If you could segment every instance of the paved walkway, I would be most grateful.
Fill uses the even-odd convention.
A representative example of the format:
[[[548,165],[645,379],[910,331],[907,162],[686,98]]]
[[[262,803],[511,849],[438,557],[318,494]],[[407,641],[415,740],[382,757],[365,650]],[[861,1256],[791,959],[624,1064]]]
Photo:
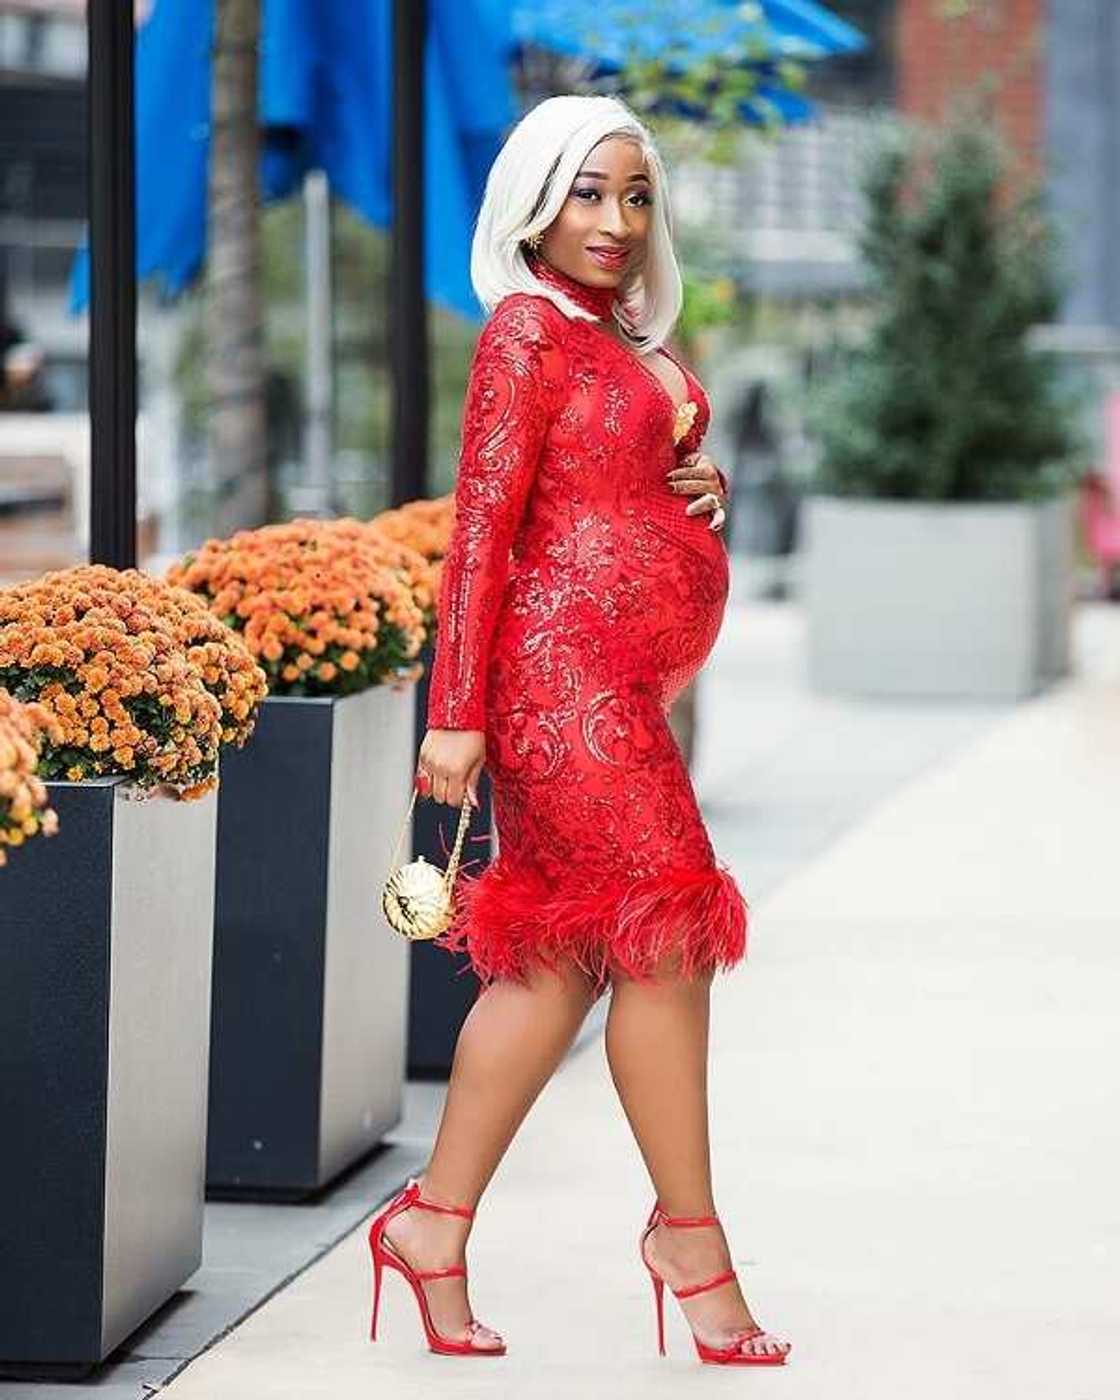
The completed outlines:
[[[1120,882],[1116,881],[1120,779],[1120,612],[1089,606],[1078,616],[1078,678],[1018,706],[860,704],[809,695],[799,683],[797,610],[752,602],[724,632],[703,697],[697,782],[717,847],[739,873],[755,913],[749,962],[715,986],[712,1066],[713,1140],[717,1190],[745,1286],[761,1322],[795,1342],[787,1368],[745,1376],[698,1367],[679,1313],[670,1319],[670,1359],[656,1357],[650,1289],[634,1248],[650,1192],[607,1076],[600,1039],[589,1032],[538,1102],[485,1199],[472,1244],[472,1294],[481,1315],[508,1336],[511,1354],[493,1362],[432,1357],[423,1350],[413,1301],[400,1279],[388,1279],[381,1343],[368,1343],[369,1264],[363,1223],[186,1368],[165,1389],[178,1400],[449,1396],[618,1397],[753,1387],[814,1400],[932,1399],[1106,1400],[1120,1371],[1117,1071],[1120,1055]],[[422,1096],[404,1134],[423,1132],[438,1104]]]
[[[897,707],[834,705],[838,728],[806,745],[806,712],[826,702],[791,696],[762,664],[769,648],[732,647],[705,704],[700,783],[716,840],[753,889],[752,866],[768,872],[747,966],[716,984],[712,1077],[717,1192],[758,1317],[796,1343],[785,1372],[753,1373],[750,1384],[784,1396],[839,1397],[1101,1397],[1114,1394],[1120,1359],[1117,1067],[1120,1062],[1120,882],[1116,881],[1120,782],[1120,615],[1086,608],[1078,633],[1081,676],[1007,712],[959,712],[959,743],[926,716],[937,761],[883,797],[903,750]],[[571,1058],[542,1097],[495,1179],[472,1241],[473,1298],[512,1346],[502,1361],[456,1362],[422,1352],[412,1298],[390,1279],[382,1343],[369,1344],[366,1231],[357,1229],[170,1384],[175,1399],[370,1396],[644,1397],[704,1386],[723,1394],[748,1383],[742,1375],[699,1370],[679,1316],[672,1319],[669,1361],[656,1358],[650,1292],[633,1250],[648,1191],[594,1038]],[[833,838],[840,798],[813,784],[813,773],[840,768],[868,799],[865,819]],[[820,852],[807,862],[785,857],[773,828],[772,801],[787,820],[809,820]],[[777,609],[752,608],[745,626],[773,630],[773,645],[796,644]]]

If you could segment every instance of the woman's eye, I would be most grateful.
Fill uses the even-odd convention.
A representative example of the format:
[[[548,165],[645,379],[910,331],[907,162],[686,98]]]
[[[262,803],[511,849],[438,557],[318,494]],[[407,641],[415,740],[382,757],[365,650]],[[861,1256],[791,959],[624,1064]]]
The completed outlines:
[[[653,203],[650,195],[644,191],[634,196],[640,206]],[[582,199],[584,195],[598,196],[598,191],[594,189],[579,189],[572,192],[576,197]]]

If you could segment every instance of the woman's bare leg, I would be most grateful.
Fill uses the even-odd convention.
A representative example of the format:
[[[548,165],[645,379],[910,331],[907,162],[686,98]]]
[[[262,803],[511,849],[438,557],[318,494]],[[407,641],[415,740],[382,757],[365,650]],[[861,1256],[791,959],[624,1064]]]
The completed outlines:
[[[668,1215],[697,1216],[716,1214],[711,1181],[707,1081],[711,973],[686,980],[667,964],[652,983],[644,983],[620,976],[613,978],[606,1032],[606,1049],[612,1077],[663,1209]],[[651,1264],[675,1287],[698,1283],[729,1268],[731,1260],[723,1230],[715,1227],[677,1228],[658,1226],[645,1246]],[[756,1324],[735,1281],[680,1302],[699,1339],[720,1347]],[[742,1350],[775,1352],[781,1349],[776,1339],[764,1334],[742,1343]]]
[[[424,1197],[438,1202],[475,1206],[527,1112],[567,1051],[595,999],[590,980],[577,966],[566,962],[555,972],[545,968],[533,972],[524,985],[511,980],[494,981],[478,996],[465,1021],[457,1042],[449,1085],[435,1145],[421,1179]],[[389,1241],[415,1267],[429,1270],[463,1263],[471,1223],[463,1218],[412,1209],[393,1217],[386,1231]],[[452,1337],[462,1336],[471,1314],[464,1278],[454,1277],[424,1283],[435,1328]],[[475,1344],[498,1344],[498,1335],[486,1328],[475,1333]]]

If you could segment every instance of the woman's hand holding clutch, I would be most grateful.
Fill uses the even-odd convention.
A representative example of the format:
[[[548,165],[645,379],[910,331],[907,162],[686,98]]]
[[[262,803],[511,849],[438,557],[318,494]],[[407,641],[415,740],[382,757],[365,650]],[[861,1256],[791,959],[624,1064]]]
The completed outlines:
[[[478,778],[485,761],[485,736],[482,731],[429,728],[426,732],[419,752],[415,784],[422,795],[457,808],[461,807],[466,793],[475,809],[479,806],[477,791]]]

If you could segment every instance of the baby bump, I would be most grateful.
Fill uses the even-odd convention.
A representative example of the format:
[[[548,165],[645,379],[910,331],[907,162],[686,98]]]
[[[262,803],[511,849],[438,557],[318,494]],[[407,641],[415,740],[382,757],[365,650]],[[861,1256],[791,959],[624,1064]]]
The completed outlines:
[[[718,638],[729,592],[730,578],[727,551],[722,536],[708,527],[708,514],[685,516],[679,499],[668,508],[655,506],[645,515],[639,549],[656,591],[656,601],[643,620],[644,643],[660,683],[663,703],[669,704],[704,664]]]
[[[707,601],[717,600],[721,608],[726,600],[729,584],[728,554],[724,533],[710,529],[711,511],[701,511],[688,515],[685,507],[698,497],[684,498],[655,490],[642,498],[642,525],[646,536],[671,546],[670,552],[646,549],[645,554],[657,569],[668,569],[671,573],[675,567],[674,555],[680,553],[688,554],[698,565],[696,579]]]
[[[499,630],[487,674],[487,766],[493,777],[515,778],[522,782],[551,784],[570,771],[633,765],[658,747],[659,731],[648,723],[648,715],[663,712],[705,662],[719,628],[718,613],[688,612],[682,603],[675,622],[670,608],[661,617],[626,631],[606,650],[586,632],[534,633],[531,638],[508,627]]]

